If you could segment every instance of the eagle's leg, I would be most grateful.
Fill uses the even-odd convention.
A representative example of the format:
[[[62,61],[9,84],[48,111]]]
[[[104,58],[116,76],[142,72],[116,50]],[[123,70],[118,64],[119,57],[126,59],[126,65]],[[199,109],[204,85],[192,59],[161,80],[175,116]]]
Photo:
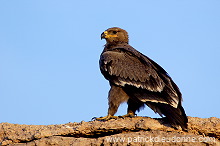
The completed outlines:
[[[128,101],[129,97],[128,96],[121,87],[111,84],[110,83],[111,87],[111,88],[109,92],[108,99],[109,101],[108,102],[109,106],[108,111],[108,115],[104,117],[96,118],[94,119],[98,120],[102,120],[106,121],[104,120],[114,119],[121,118],[113,115],[117,112],[117,111],[120,104],[124,102]]]
[[[135,117],[136,116],[135,112],[138,110],[139,112],[140,108],[144,107],[144,103],[139,101],[140,100],[135,100],[130,98],[127,103],[128,103],[128,105],[127,114],[120,117],[123,117],[121,118],[128,117]]]

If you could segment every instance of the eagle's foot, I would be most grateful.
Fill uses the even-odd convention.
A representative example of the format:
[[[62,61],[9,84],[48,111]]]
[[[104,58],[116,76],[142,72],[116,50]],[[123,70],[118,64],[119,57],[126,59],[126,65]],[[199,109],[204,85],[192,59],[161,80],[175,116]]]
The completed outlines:
[[[107,121],[111,119],[118,119],[120,117],[116,116],[106,115],[108,116],[97,118],[93,118],[94,120],[103,121]]]
[[[118,117],[123,118],[130,117],[131,118],[136,116],[137,115],[133,113],[128,113],[128,114],[121,116]]]

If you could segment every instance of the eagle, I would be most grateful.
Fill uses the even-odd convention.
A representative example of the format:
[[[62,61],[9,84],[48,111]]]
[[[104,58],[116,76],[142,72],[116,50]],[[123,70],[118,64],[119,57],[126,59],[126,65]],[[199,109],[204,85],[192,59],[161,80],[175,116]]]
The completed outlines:
[[[101,39],[105,39],[106,41],[103,52],[101,53],[99,63],[101,72],[105,78],[109,81],[111,87],[108,96],[108,103],[109,107],[107,116],[94,119],[104,121],[111,119],[116,119],[120,117],[134,117],[136,112],[139,111],[146,105],[151,108],[154,112],[159,114],[161,117],[165,117],[172,127],[178,129],[180,126],[183,130],[187,130],[187,124],[188,120],[183,107],[182,106],[182,95],[178,87],[172,79],[164,69],[159,65],[151,59],[138,51],[129,45],[129,40],[128,33],[123,29],[117,27],[113,27],[104,31],[101,35]],[[117,111],[119,106],[122,102],[127,102],[128,106],[127,110],[127,114],[120,116],[114,116]]]

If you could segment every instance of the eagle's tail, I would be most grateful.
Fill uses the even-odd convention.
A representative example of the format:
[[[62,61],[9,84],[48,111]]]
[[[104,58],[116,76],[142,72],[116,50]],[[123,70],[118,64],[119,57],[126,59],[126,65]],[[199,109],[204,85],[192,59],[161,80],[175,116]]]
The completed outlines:
[[[183,130],[187,131],[187,127],[188,119],[182,106],[181,103],[179,103],[177,108],[170,106],[172,105],[160,103],[146,102],[147,105],[153,110],[161,116],[163,115],[166,116],[166,117],[169,122],[174,128],[178,128],[180,125]]]

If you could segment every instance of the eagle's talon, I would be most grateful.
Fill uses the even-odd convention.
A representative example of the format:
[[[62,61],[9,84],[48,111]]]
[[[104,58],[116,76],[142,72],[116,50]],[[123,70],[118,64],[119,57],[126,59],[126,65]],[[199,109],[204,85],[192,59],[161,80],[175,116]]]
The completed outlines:
[[[107,116],[98,118],[94,117],[93,119],[99,121],[107,121],[111,119],[118,119],[120,117],[116,116],[112,116],[108,115]]]
[[[137,116],[137,114],[129,113],[128,114],[121,116],[118,117],[125,119],[123,118],[130,117],[131,118]]]
[[[90,120],[93,121],[94,121],[98,118],[96,117],[94,117]]]

